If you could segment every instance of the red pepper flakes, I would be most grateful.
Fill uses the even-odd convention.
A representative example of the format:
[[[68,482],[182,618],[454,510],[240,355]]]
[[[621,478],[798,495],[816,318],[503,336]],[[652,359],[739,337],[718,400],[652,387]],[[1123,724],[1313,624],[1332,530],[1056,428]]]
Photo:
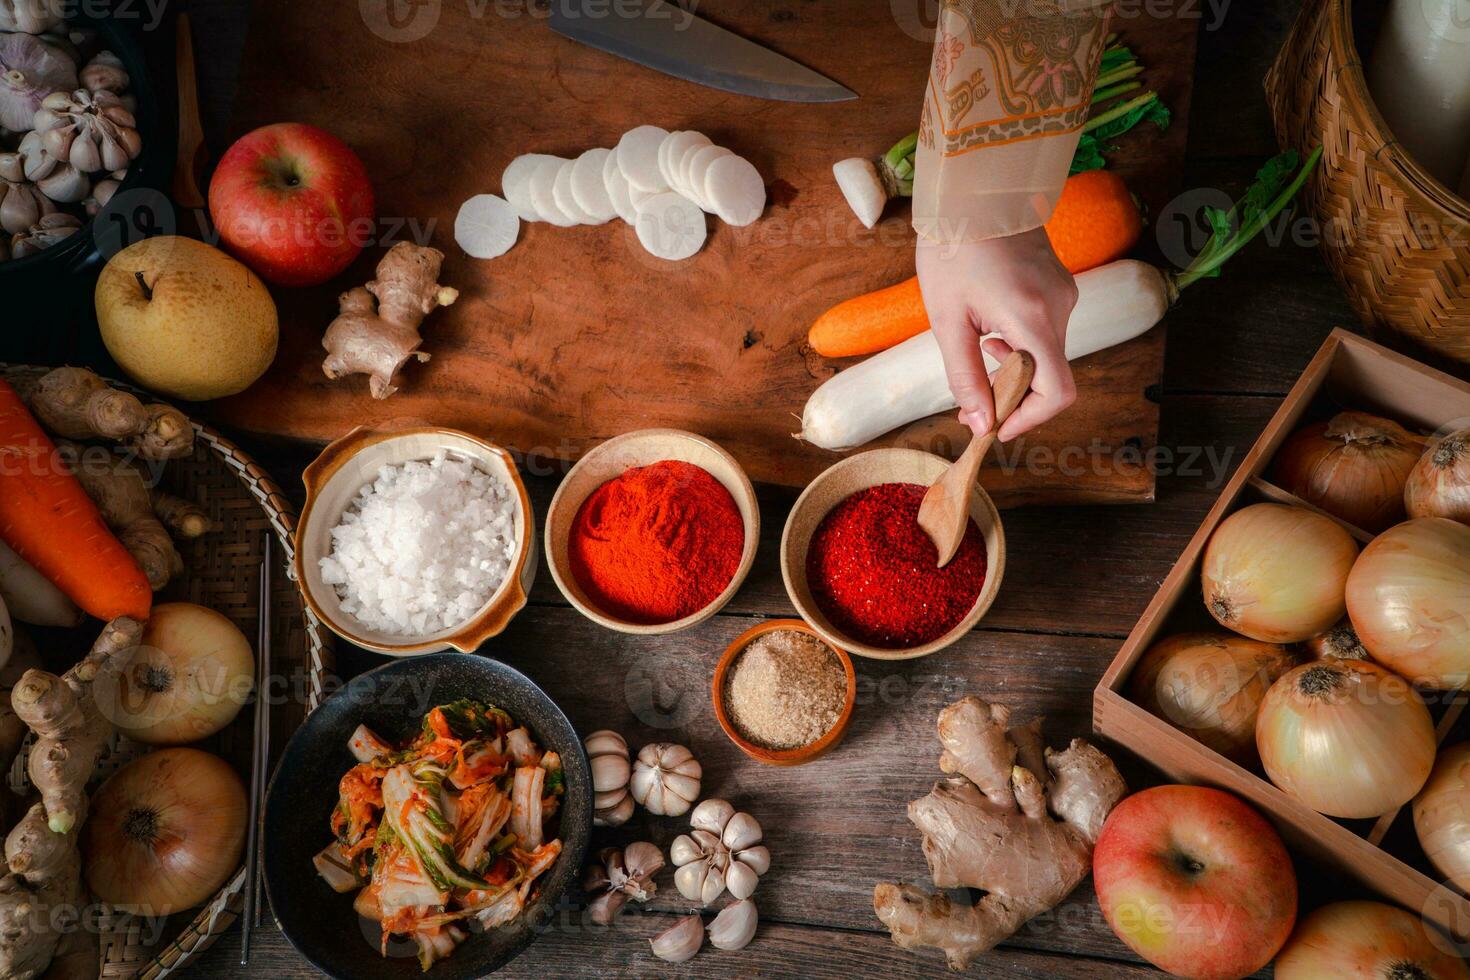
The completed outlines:
[[[926,487],[915,484],[889,483],[867,488],[843,500],[823,519],[812,539],[807,555],[807,576],[816,604],[839,631],[869,645],[889,649],[902,649],[926,644],[952,630],[972,609],[986,578],[985,540],[971,519],[955,557],[942,569],[937,566],[937,550],[916,520]]]

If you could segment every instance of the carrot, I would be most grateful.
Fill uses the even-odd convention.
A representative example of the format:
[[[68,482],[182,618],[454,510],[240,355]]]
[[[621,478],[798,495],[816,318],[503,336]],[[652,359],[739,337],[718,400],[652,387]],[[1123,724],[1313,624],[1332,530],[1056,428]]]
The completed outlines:
[[[105,621],[124,615],[144,621],[151,611],[152,591],[142,569],[106,525],[97,508],[72,473],[64,466],[56,449],[12,387],[0,379],[0,538],[85,611]]]
[[[1137,206],[1120,177],[1106,170],[1093,170],[1074,175],[1067,180],[1058,203],[1045,228],[1060,261],[1073,275],[1105,264],[1128,254],[1142,233],[1142,219]],[[824,312],[810,328],[808,342],[813,350],[826,357],[862,356],[884,350],[930,329],[916,276],[897,284],[844,301]]]

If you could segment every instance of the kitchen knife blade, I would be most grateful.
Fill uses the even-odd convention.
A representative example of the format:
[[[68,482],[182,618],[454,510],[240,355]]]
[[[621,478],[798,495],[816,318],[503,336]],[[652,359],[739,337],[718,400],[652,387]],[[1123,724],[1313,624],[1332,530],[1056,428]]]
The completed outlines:
[[[561,35],[656,70],[720,90],[765,99],[815,103],[841,101],[858,98],[854,92],[784,56],[700,18],[665,0],[646,0],[642,2],[595,0],[551,0],[549,26]]]

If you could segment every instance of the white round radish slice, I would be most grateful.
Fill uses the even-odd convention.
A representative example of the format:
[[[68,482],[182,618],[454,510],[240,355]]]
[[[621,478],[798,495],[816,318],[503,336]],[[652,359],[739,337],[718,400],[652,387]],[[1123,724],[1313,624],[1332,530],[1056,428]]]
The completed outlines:
[[[579,207],[572,193],[571,178],[575,161],[568,161],[561,164],[553,186],[553,195],[557,207],[577,224],[597,224],[593,217]]]
[[[660,165],[663,178],[666,184],[671,188],[682,193],[683,190],[677,181],[677,168],[686,150],[711,143],[703,134],[693,131],[679,131],[671,134],[664,142],[660,150]]]
[[[515,244],[519,232],[520,218],[515,207],[498,195],[483,194],[471,198],[462,205],[456,217],[454,228],[455,241],[469,256],[481,259],[492,259],[504,254]]]
[[[542,220],[530,198],[530,180],[539,161],[556,158],[548,155],[532,153],[516,157],[506,168],[502,175],[502,194],[506,201],[511,204],[521,219],[527,221],[535,221]]]
[[[696,205],[677,193],[667,192],[648,198],[639,210],[635,229],[640,242],[649,253],[659,258],[672,261],[682,260],[695,254],[703,246],[707,233],[704,213]]]
[[[571,167],[570,189],[575,203],[597,224],[603,223],[618,215],[603,179],[603,167],[612,151],[602,148],[595,148],[582,153]]]
[[[631,188],[618,166],[616,152],[611,152],[603,164],[603,180],[610,199],[619,217],[629,225],[635,224],[637,217],[637,212],[631,200],[630,193]]]
[[[690,198],[706,211],[714,210],[704,194],[705,180],[709,167],[717,160],[734,154],[728,148],[711,145],[698,149],[685,165],[683,176]]]
[[[533,171],[528,189],[533,207],[541,220],[560,227],[569,227],[576,223],[573,219],[561,210],[556,203],[554,193],[554,185],[563,163],[568,162],[559,157],[549,156],[545,159],[537,162]]]
[[[757,169],[745,159],[733,154],[713,160],[705,172],[704,195],[714,212],[722,221],[735,226],[745,226],[756,220],[764,209],[766,201],[765,185]]]
[[[658,164],[658,154],[660,146],[669,133],[660,127],[644,124],[629,131],[621,138],[615,151],[618,157],[619,168],[632,186],[645,191],[658,191],[666,188]]]
[[[630,201],[635,213],[641,210],[644,204],[652,198],[663,194],[673,192],[668,189],[650,192],[641,190],[635,187],[630,186],[629,193]]]

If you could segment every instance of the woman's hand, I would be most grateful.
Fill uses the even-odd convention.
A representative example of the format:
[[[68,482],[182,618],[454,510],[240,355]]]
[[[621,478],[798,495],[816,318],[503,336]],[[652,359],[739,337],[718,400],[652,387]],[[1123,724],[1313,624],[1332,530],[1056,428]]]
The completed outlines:
[[[1002,441],[1012,439],[1059,414],[1076,399],[1075,386],[1065,354],[1065,331],[1078,294],[1073,278],[1057,259],[1042,228],[1024,233],[972,243],[942,244],[920,240],[916,250],[917,273],[928,316],[943,355],[950,387],[960,407],[959,417],[978,437],[990,431],[996,411],[980,345],[998,359],[1016,349],[1031,353],[1036,364],[1031,390],[998,433]]]

